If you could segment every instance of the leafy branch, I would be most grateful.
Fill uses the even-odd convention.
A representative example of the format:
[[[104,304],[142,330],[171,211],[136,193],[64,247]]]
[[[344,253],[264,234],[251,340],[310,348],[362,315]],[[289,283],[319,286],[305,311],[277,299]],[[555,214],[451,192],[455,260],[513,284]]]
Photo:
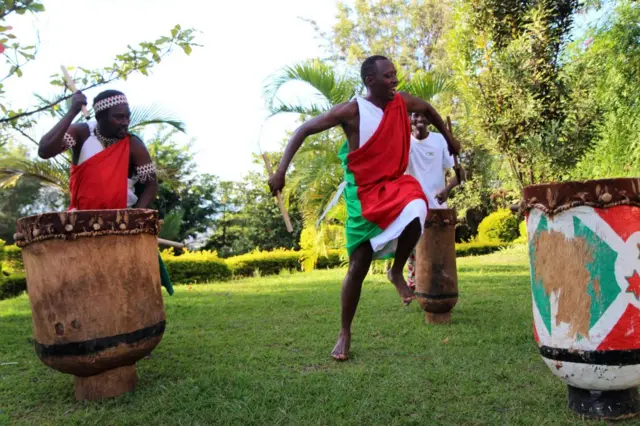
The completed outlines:
[[[22,69],[25,65],[35,59],[37,52],[37,46],[39,39],[37,45],[22,46],[15,35],[12,33],[13,27],[10,26],[0,25],[0,52],[5,58],[6,63],[9,65],[9,71],[6,76],[0,79],[0,95],[5,94],[3,83],[11,77],[16,75],[20,78],[23,74]],[[20,1],[10,0],[0,1],[0,22],[4,23],[5,19],[12,14],[24,15],[28,12],[34,13],[38,13],[45,10],[41,1],[27,0]],[[4,111],[4,106],[0,105]]]
[[[124,54],[117,55],[112,65],[96,70],[91,70],[79,67],[80,76],[73,77],[76,83],[82,87],[78,90],[85,91],[98,86],[104,85],[119,79],[125,80],[136,71],[148,76],[148,71],[161,62],[163,58],[169,55],[179,46],[188,56],[192,51],[193,47],[201,45],[194,43],[195,29],[183,29],[177,24],[168,36],[163,36],[153,42],[141,42],[138,47],[128,46],[128,50]],[[17,120],[26,118],[45,111],[50,110],[74,95],[70,93],[61,96],[55,100],[39,107],[25,111],[19,110],[8,110],[4,105],[0,105],[7,116],[0,119],[0,123],[10,123],[13,128],[20,125],[28,126],[28,123],[18,123]],[[50,85],[66,88],[66,84],[61,74],[53,74]]]

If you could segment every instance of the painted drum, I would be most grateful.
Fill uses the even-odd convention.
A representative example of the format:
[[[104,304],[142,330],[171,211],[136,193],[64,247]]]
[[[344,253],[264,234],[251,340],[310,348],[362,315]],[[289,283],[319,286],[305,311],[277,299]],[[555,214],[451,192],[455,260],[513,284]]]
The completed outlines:
[[[155,210],[128,209],[57,212],[21,218],[17,223],[16,243],[21,247],[27,282],[27,290],[31,306],[35,351],[42,362],[55,370],[75,376],[75,395],[78,400],[94,400],[117,396],[134,389],[137,383],[136,362],[151,352],[161,340],[165,329],[165,314],[161,290],[157,246],[158,214]]]
[[[640,411],[640,399],[637,387],[640,383],[640,179],[633,178],[545,184],[526,187],[521,208],[526,214],[531,275],[534,334],[541,356],[553,373],[568,385],[569,407],[578,414],[590,417],[613,419],[636,416]]]
[[[416,246],[416,265],[415,278],[416,288],[415,292],[418,302],[425,312],[425,319],[426,323],[443,324],[451,324],[451,311],[457,303],[458,296],[455,241],[456,209],[433,209],[428,212],[423,235]]]

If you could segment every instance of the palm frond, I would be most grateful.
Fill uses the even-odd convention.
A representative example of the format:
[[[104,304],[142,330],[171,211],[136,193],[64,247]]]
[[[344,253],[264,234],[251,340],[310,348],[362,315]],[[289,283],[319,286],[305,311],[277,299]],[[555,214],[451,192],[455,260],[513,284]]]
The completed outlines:
[[[289,179],[287,187],[290,193],[295,192],[301,201],[303,213],[310,215],[309,220],[314,223],[322,213],[326,206],[334,196],[337,188],[342,181],[343,173],[338,155],[339,147],[343,140],[332,132],[313,136],[309,140],[307,144],[302,146],[297,154],[294,166],[296,170]],[[297,163],[302,167],[296,167]]]
[[[177,210],[172,212],[165,215],[162,226],[158,235],[162,238],[170,240],[178,240],[180,235],[180,230],[182,223],[184,215],[184,210]]]
[[[186,133],[186,124],[181,120],[177,118],[174,114],[158,104],[151,104],[153,105],[142,107],[135,107],[131,108],[130,130],[135,130],[151,124],[166,124],[181,132]]]
[[[146,106],[131,106],[130,128],[133,130],[139,129],[147,125],[156,124],[166,124],[184,133],[186,132],[186,124],[173,113],[162,106],[157,104],[153,104]],[[61,119],[66,113],[71,105],[71,100],[69,99],[51,110]],[[35,96],[42,105],[47,105],[52,103],[57,100],[57,97],[49,98],[35,93]],[[87,106],[92,117],[96,117],[89,104]],[[84,116],[80,115],[76,121],[77,122],[85,121]]]
[[[409,80],[405,79],[399,85],[398,89],[409,93],[426,101],[430,101],[438,95],[445,93],[456,93],[456,87],[454,82],[443,75],[435,72],[419,71]]]
[[[272,77],[265,86],[264,94],[267,101],[268,109],[275,115],[280,108],[280,102],[277,96],[278,91],[286,84],[295,81],[305,83],[314,89],[318,93],[324,105],[317,110],[325,111],[337,104],[348,101],[354,96],[358,88],[358,81],[345,76],[338,76],[334,69],[330,66],[318,60],[305,61],[289,66],[283,68]]]
[[[37,180],[42,184],[56,189],[67,195],[69,189],[69,169],[63,165],[48,161],[35,161],[13,156],[11,156],[0,159],[0,189],[8,188],[16,184],[22,178],[31,178]]]
[[[305,106],[298,104],[293,104],[279,103],[278,105],[273,107],[270,111],[270,116],[276,115],[282,113],[296,113],[307,116],[316,116],[321,114],[325,112],[326,108],[322,105],[312,104]]]

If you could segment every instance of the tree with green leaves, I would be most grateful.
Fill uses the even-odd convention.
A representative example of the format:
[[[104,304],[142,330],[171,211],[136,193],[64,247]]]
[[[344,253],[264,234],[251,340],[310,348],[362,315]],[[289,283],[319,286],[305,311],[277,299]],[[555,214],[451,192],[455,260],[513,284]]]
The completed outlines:
[[[448,38],[454,74],[463,98],[468,104],[474,121],[471,126],[479,138],[490,144],[507,162],[512,178],[519,188],[533,183],[563,179],[591,147],[594,139],[593,126],[600,113],[593,104],[584,102],[584,82],[568,80],[562,55],[569,40],[575,13],[583,7],[577,0],[543,0],[515,1],[480,0],[473,2],[456,2],[454,23]]]
[[[244,229],[242,218],[242,209],[245,207],[242,192],[250,190],[238,182],[228,181],[222,181],[219,185],[218,192],[219,208],[209,225],[210,232],[207,239],[206,243],[203,247],[204,250],[215,250],[220,257],[224,258],[248,252],[255,248],[251,244],[246,234],[247,229]]]
[[[353,5],[339,2],[336,19],[329,32],[323,32],[314,21],[310,21],[321,38],[332,63],[354,67],[370,54],[383,54],[394,61],[399,72],[400,90],[404,90],[432,103],[443,116],[448,115],[453,119],[454,131],[458,138],[464,141],[464,150],[459,158],[467,173],[467,180],[464,186],[458,187],[452,196],[451,203],[457,210],[462,221],[473,225],[461,235],[465,238],[470,238],[488,208],[491,187],[497,185],[494,175],[494,153],[478,140],[477,134],[469,118],[471,112],[452,75],[452,68],[446,50],[446,35],[452,25],[453,1],[411,0],[356,0]]]
[[[149,207],[158,210],[160,218],[164,218],[166,230],[164,234],[171,233],[174,239],[180,241],[190,238],[195,238],[200,234],[206,231],[220,206],[219,193],[219,179],[214,175],[197,173],[192,142],[185,144],[179,144],[174,140],[178,130],[165,125],[160,127],[145,141],[150,155],[157,169],[158,191],[155,199]],[[136,186],[136,193],[141,189]]]
[[[590,29],[583,39],[575,43],[568,57],[567,64],[567,72],[573,80],[587,81],[590,89],[583,94],[582,101],[595,102],[603,112],[603,119],[597,125],[595,146],[580,163],[572,175],[578,179],[589,179],[611,177],[634,177],[640,175],[640,104],[638,100],[637,86],[640,79],[640,6],[637,2],[629,0],[618,0],[612,13],[608,14],[603,22]]]
[[[314,20],[308,20],[323,41],[325,48],[334,62],[345,62],[351,65],[359,64],[367,57],[375,54],[384,55],[392,59],[410,75],[417,70],[434,71],[436,65],[445,55],[442,39],[448,27],[451,2],[432,0],[356,0],[352,6],[342,1],[337,4],[336,21],[329,32],[322,31]]]
[[[274,198],[270,193],[265,172],[250,172],[244,178],[241,184],[242,206],[241,214],[242,218],[241,224],[246,234],[249,246],[247,251],[255,249],[266,250],[272,250],[281,248],[292,249],[300,249],[299,241],[301,230],[303,226],[302,214],[300,208],[300,200],[297,193],[291,194],[287,201],[287,209],[293,229],[290,234],[286,229],[281,212]],[[262,159],[256,156],[253,163],[260,166]]]
[[[245,176],[241,182],[221,182],[219,192],[220,208],[210,226],[212,231],[204,248],[217,251],[219,256],[228,257],[246,253],[256,250],[272,250],[281,248],[292,249],[298,249],[302,220],[295,194],[289,199],[287,208],[294,231],[290,233],[286,231],[281,213],[267,186],[264,173],[250,172]],[[259,165],[262,159],[255,156],[254,163]]]

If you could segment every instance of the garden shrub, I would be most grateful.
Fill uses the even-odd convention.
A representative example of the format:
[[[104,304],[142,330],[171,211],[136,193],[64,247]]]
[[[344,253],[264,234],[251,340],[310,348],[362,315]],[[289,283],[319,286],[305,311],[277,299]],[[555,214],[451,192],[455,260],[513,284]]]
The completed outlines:
[[[507,209],[503,209],[495,212],[483,219],[478,228],[478,241],[485,243],[488,242],[510,242],[518,238],[518,223],[516,218],[511,211]]]
[[[24,274],[17,274],[10,275],[6,277],[0,277],[0,300],[18,296],[27,290],[26,278]]]
[[[164,251],[160,254],[166,266],[171,280],[175,283],[205,283],[219,281],[225,281],[231,279],[232,273],[226,262],[218,257],[216,252],[205,251],[197,252],[186,252],[179,256],[173,256],[171,251]]]

